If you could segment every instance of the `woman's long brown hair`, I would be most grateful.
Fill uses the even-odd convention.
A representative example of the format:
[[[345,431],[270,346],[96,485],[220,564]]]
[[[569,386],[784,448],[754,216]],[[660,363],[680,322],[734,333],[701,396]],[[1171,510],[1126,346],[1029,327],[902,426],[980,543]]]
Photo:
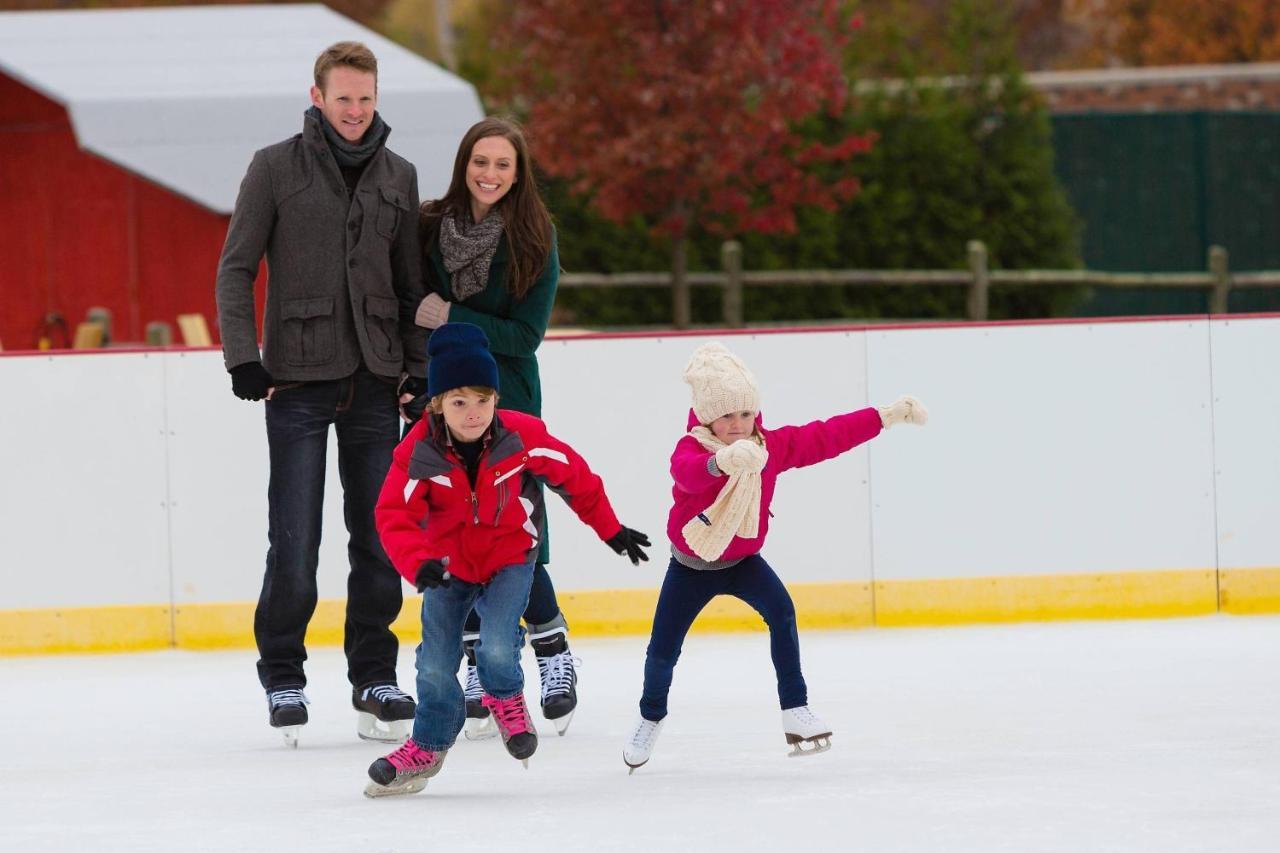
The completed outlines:
[[[463,215],[469,218],[471,194],[466,184],[466,169],[476,142],[485,138],[499,136],[507,140],[516,151],[516,182],[494,206],[502,217],[510,257],[507,287],[517,299],[522,299],[545,269],[551,250],[552,220],[537,187],[527,143],[522,129],[515,121],[491,116],[473,125],[462,138],[456,156],[450,186],[443,198],[423,203],[420,210],[424,254],[428,259],[437,239],[441,218],[446,215]]]

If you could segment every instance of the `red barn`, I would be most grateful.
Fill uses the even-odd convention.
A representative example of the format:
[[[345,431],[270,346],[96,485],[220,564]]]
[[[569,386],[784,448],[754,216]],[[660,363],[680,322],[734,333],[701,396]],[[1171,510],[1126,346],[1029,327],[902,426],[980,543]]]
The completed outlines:
[[[218,258],[239,183],[254,150],[300,132],[315,56],[330,43],[349,38],[367,43],[379,58],[380,111],[393,129],[390,147],[417,164],[423,197],[444,192],[458,139],[483,114],[471,85],[321,5],[270,5],[0,13],[0,137],[7,143],[0,170],[0,343],[7,350],[34,348],[46,316],[61,314],[72,331],[92,305],[112,310],[115,341],[142,341],[146,324],[159,319],[175,325],[178,313],[201,312],[217,336],[213,285]]]

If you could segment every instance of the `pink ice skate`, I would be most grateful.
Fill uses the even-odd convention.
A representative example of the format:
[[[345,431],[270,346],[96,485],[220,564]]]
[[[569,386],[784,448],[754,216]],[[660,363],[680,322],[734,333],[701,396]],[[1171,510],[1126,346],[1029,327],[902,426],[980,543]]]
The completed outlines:
[[[506,699],[498,699],[486,693],[483,697],[483,705],[490,710],[509,754],[522,762],[527,769],[529,757],[537,750],[537,735],[526,707],[523,695],[519,694]]]
[[[368,774],[371,780],[363,792],[368,798],[420,792],[426,785],[428,780],[440,771],[447,751],[433,751],[422,749],[411,737],[399,748],[387,756],[377,760],[369,767]]]

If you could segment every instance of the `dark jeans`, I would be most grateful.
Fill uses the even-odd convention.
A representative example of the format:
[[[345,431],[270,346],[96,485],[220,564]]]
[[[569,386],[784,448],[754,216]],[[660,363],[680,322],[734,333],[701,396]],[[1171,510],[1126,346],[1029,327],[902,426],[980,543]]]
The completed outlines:
[[[760,555],[753,555],[727,569],[715,570],[697,570],[684,567],[672,558],[660,591],[645,663],[643,691],[640,706],[642,717],[658,722],[667,715],[667,701],[675,667],[685,638],[696,617],[715,596],[723,594],[737,597],[761,614],[770,631],[771,655],[776,675],[780,707],[786,709],[807,704],[807,688],[801,671],[795,611],[791,597],[774,571]]]
[[[401,580],[384,552],[375,527],[374,508],[399,435],[395,385],[362,369],[347,379],[282,386],[265,405],[270,464],[268,549],[264,581],[253,624],[259,653],[258,674],[264,689],[306,685],[304,635],[317,603],[317,577],[329,427],[336,429],[349,558],[344,646],[348,664],[348,676],[354,688],[395,681],[399,641],[389,628],[403,606]]]

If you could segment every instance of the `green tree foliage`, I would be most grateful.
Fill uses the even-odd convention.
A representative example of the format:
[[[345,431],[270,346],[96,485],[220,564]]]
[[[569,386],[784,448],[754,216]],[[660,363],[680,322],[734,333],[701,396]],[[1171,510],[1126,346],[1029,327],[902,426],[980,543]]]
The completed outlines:
[[[923,19],[920,5],[892,0],[878,0],[866,14],[864,31],[851,41],[845,58],[848,76],[862,80],[857,101],[841,116],[809,119],[796,128],[805,137],[825,142],[870,131],[878,136],[869,153],[821,168],[860,180],[861,192],[833,213],[810,207],[797,210],[794,235],[741,234],[746,269],[965,268],[967,240],[980,239],[988,243],[991,268],[1061,268],[1078,266],[1077,222],[1054,178],[1047,114],[1023,80],[1013,47],[1013,27],[994,0],[964,0],[932,6],[938,18]],[[748,322],[894,318],[911,319],[958,318],[964,316],[965,290],[952,287],[815,287],[747,288],[745,306]],[[558,221],[562,262],[568,271],[609,272],[669,269],[667,244],[653,237],[640,217],[614,223],[594,212],[591,195],[575,195],[566,180],[543,177],[549,204]],[[596,325],[657,325],[671,322],[668,290],[565,289],[558,299],[558,321]],[[1017,318],[1066,314],[1080,294],[1059,289],[998,287],[991,291],[991,316]],[[721,236],[698,233],[689,241],[689,269],[718,270]],[[721,316],[717,290],[693,289],[694,322],[713,323]],[[490,49],[482,21],[469,25],[472,62],[505,60]],[[486,21],[500,20],[493,6],[510,0],[487,0]],[[553,138],[534,137],[535,151],[557,144]],[[883,82],[864,82],[871,69]]]

